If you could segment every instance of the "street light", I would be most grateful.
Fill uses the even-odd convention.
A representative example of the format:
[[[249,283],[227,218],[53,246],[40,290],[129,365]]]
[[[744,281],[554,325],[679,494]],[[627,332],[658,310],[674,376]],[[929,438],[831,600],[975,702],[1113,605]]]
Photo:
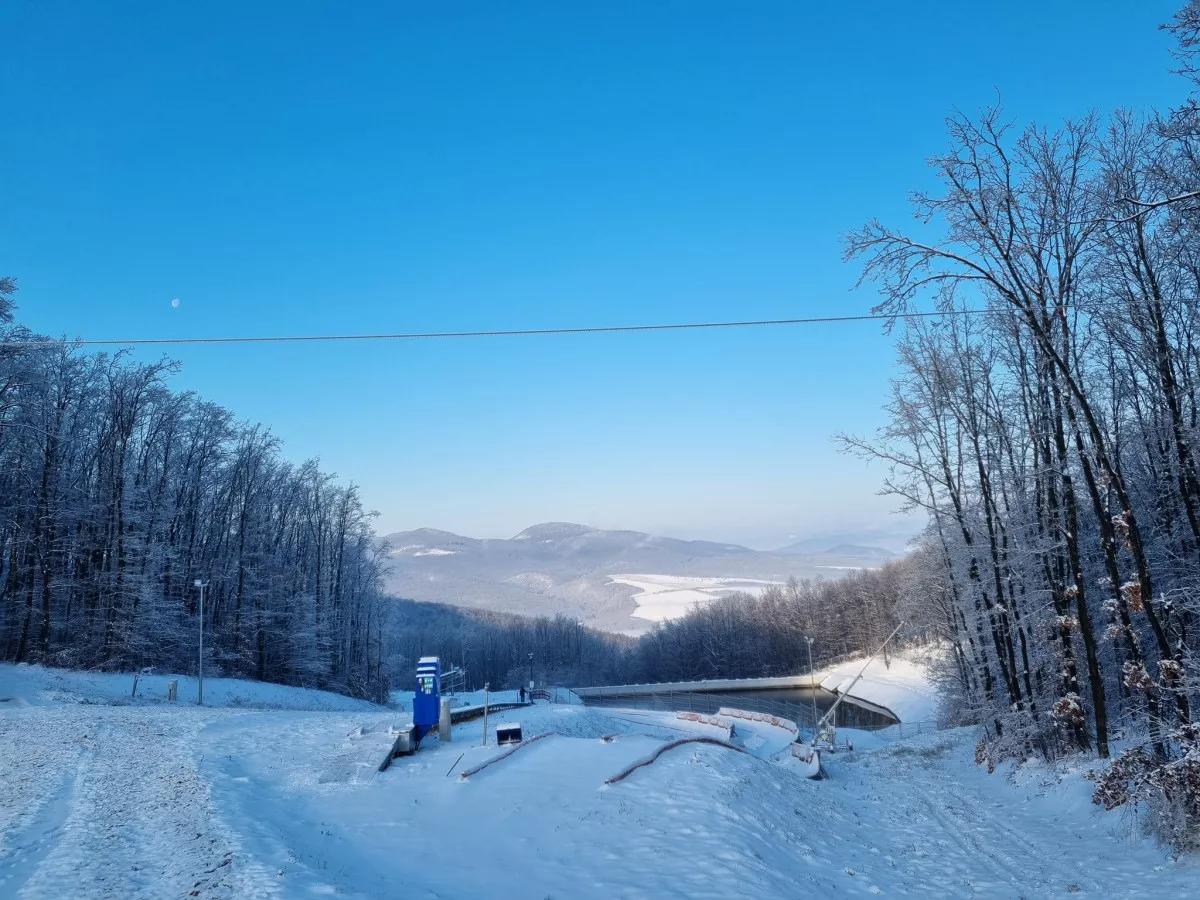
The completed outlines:
[[[199,637],[198,682],[198,705],[203,705],[203,667],[204,645],[203,641],[204,631],[204,592],[209,583],[196,579],[193,585],[199,589],[199,624],[200,628]]]
[[[816,692],[812,685],[813,671],[812,655],[811,649],[815,639],[811,636],[805,636],[805,640],[808,648],[808,655],[810,682],[810,694],[812,702],[812,712],[814,732],[814,743],[816,738],[816,726],[818,721],[816,699]]]
[[[531,692],[534,686],[533,675],[533,657],[534,655],[531,651],[528,656],[529,662],[529,685]]]

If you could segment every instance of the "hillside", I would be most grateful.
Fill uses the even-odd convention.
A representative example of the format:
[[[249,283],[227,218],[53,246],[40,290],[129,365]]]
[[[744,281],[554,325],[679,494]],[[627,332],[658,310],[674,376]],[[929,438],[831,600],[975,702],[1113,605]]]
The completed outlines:
[[[891,539],[885,538],[879,542],[864,543],[876,535],[840,535],[836,534],[822,537],[804,539],[780,548],[775,552],[783,554],[796,554],[800,555],[825,554],[867,559],[885,560],[900,555],[897,551],[881,545],[885,543],[892,543]]]
[[[529,615],[567,614],[595,627],[635,634],[648,630],[653,620],[681,615],[693,601],[701,602],[734,590],[757,590],[769,582],[797,578],[836,577],[847,570],[880,565],[880,556],[837,552],[805,553],[760,552],[735,544],[682,540],[634,531],[601,530],[573,523],[554,522],[531,526],[509,539],[478,539],[429,528],[391,534],[385,538],[390,548],[386,582],[389,592],[399,597]],[[653,605],[645,602],[649,594],[656,596]]]
[[[1181,897],[1195,894],[1195,861],[1172,858],[1126,826],[1119,811],[1104,812],[1089,801],[1093,785],[1081,775],[1093,763],[1004,765],[992,776],[974,762],[975,731],[964,728],[903,738],[896,732],[840,732],[857,749],[825,755],[830,781],[810,781],[789,751],[791,730],[739,718],[734,740],[744,752],[698,742],[669,750],[620,781],[605,783],[683,737],[724,738],[724,730],[663,711],[615,710],[543,703],[505,711],[503,720],[522,724],[525,737],[543,736],[511,754],[483,741],[482,719],[454,726],[451,743],[429,736],[416,754],[377,771],[408,711],[364,705],[337,695],[212,679],[219,707],[163,700],[160,683],[131,701],[128,675],[75,673],[0,664],[0,695],[28,698],[26,705],[0,704],[0,896],[39,898],[419,897],[474,898],[753,897]]]

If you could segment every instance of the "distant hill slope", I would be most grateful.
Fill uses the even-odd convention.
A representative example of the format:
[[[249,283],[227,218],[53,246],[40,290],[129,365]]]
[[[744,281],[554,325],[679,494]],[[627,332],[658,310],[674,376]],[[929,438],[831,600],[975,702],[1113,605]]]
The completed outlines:
[[[612,576],[635,573],[783,581],[793,574],[798,578],[835,577],[852,568],[877,566],[883,558],[861,553],[800,553],[760,552],[739,545],[674,539],[633,531],[601,530],[578,524],[554,522],[531,526],[510,539],[477,539],[428,528],[388,535],[390,563],[387,586],[392,594],[405,598],[530,615],[567,614],[597,628],[636,634],[651,628],[651,622],[635,617],[637,586],[611,583]]]
[[[864,559],[885,560],[900,555],[894,551],[877,546],[866,545],[839,535],[833,535],[827,537],[806,539],[780,548],[776,553],[801,555],[826,554]]]

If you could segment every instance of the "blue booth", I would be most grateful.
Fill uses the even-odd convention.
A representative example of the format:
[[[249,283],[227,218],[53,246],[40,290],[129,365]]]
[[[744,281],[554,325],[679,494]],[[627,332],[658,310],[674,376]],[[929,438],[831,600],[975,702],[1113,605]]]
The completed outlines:
[[[418,660],[413,708],[413,722],[417,743],[429,732],[438,727],[440,711],[440,663],[438,657],[423,657]]]

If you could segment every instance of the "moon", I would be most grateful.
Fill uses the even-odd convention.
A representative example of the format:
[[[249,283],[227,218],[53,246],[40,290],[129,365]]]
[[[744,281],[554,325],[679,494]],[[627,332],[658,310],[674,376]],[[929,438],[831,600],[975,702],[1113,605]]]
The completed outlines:
[[[180,298],[173,298],[170,302],[171,307],[176,308],[180,306]]]

